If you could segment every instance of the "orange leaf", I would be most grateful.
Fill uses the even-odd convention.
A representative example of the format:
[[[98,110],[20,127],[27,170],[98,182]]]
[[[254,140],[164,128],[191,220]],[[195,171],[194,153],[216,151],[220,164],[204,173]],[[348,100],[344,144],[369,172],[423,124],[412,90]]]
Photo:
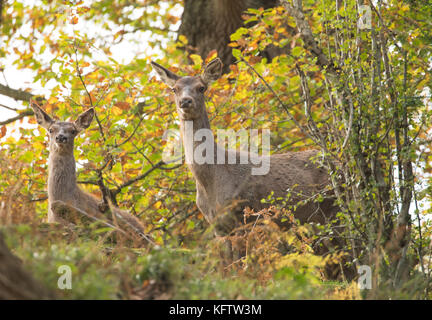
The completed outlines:
[[[224,116],[224,120],[228,123],[232,122],[231,121],[231,115],[232,114],[228,113]]]
[[[213,50],[211,51],[210,51],[205,60],[206,64],[207,63],[212,60],[216,58],[217,56],[217,50]]]
[[[7,132],[6,127],[7,126],[3,126],[2,128],[1,126],[0,133],[0,138],[3,138],[6,134],[6,130]]]
[[[126,102],[116,102],[118,103],[113,104],[117,107],[123,110],[126,110],[130,108],[130,104]]]
[[[257,63],[261,61],[262,59],[262,57],[258,56],[253,56],[249,59],[249,63],[252,64],[252,65]]]
[[[44,107],[46,112],[50,113],[51,112],[55,109],[55,105],[50,103],[47,103]]]
[[[58,100],[58,98],[53,96],[49,98],[48,101],[49,104],[55,104]]]

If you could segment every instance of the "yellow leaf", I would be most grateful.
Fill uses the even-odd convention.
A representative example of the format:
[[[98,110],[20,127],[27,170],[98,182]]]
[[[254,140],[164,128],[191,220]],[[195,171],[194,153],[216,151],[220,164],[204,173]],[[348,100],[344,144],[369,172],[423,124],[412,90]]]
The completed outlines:
[[[403,5],[401,8],[402,11],[404,12],[409,10],[409,5],[405,4],[407,5]]]
[[[186,45],[188,42],[188,41],[186,37],[187,36],[181,35],[179,36],[179,40],[182,44]]]
[[[46,147],[44,144],[38,141],[37,141],[33,143],[32,146],[34,150],[39,150],[37,151],[45,149]]]
[[[53,96],[48,99],[48,104],[55,104],[58,100],[58,98]]]
[[[195,66],[196,65],[197,65],[201,67],[202,63],[202,59],[201,56],[200,56],[196,54],[191,54],[190,57],[192,60]]]
[[[123,112],[124,111],[120,108],[116,106],[113,106],[111,110],[114,115],[117,116],[121,115]]]
[[[105,99],[108,101],[112,101],[111,100],[116,93],[113,91],[112,91],[109,93],[108,94]]]

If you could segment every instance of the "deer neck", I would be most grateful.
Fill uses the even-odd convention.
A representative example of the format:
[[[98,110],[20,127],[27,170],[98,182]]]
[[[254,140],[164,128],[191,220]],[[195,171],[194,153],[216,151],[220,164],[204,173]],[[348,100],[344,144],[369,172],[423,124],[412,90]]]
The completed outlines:
[[[48,183],[48,195],[50,201],[59,200],[67,200],[73,197],[77,188],[76,179],[76,168],[75,159],[72,152],[59,152],[50,147]]]
[[[207,113],[203,107],[204,112],[201,117],[191,120],[187,120],[181,119],[180,124],[183,143],[186,158],[186,162],[194,177],[201,186],[209,192],[212,187],[212,183],[214,180],[217,149],[213,134],[210,127],[210,124]],[[204,143],[208,146],[207,151],[210,152],[206,157],[211,161],[207,161],[204,163],[198,163],[196,157],[200,155]],[[201,140],[196,138],[203,135],[204,133],[206,137]]]

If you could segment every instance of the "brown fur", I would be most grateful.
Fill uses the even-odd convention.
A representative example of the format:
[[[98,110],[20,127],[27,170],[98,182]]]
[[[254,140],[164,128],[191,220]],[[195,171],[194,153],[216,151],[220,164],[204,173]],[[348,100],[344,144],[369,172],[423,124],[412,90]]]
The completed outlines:
[[[80,115],[75,122],[62,122],[54,120],[39,107],[33,100],[31,104],[33,108],[38,124],[48,130],[50,141],[49,146],[50,150],[48,168],[49,166],[48,181],[48,222],[55,222],[66,223],[65,219],[58,216],[52,204],[56,204],[56,208],[64,208],[68,206],[72,207],[85,214],[96,219],[106,220],[104,215],[101,210],[102,202],[94,196],[80,189],[76,181],[76,164],[73,152],[74,148],[74,139],[79,132],[87,128],[90,124],[93,118],[94,110],[90,109]],[[110,206],[114,219],[120,220],[119,222],[141,235],[144,236],[144,231],[143,227],[138,219],[130,214],[115,207]],[[57,143],[60,136],[67,140],[63,143]]]
[[[317,156],[317,150],[301,151],[270,156],[270,171],[265,175],[251,175],[252,163],[242,164],[199,164],[195,162],[190,163],[189,167],[195,178],[197,190],[196,203],[210,224],[214,223],[225,210],[225,208],[232,208],[232,203],[239,203],[235,210],[238,222],[242,217],[242,209],[247,206],[259,211],[266,205],[261,203],[261,199],[266,198],[273,191],[275,197],[286,197],[288,188],[292,191],[291,204],[295,205],[299,201],[309,198],[320,192],[330,183],[327,171],[312,160]],[[162,80],[174,89],[177,109],[179,116],[183,142],[186,154],[192,153],[197,146],[187,142],[193,141],[193,136],[188,136],[185,127],[185,120],[193,120],[193,134],[200,129],[211,129],[204,101],[204,94],[196,90],[201,86],[207,87],[209,83],[220,76],[222,67],[220,60],[216,59],[210,62],[201,76],[191,77],[179,77],[156,63],[152,63]],[[324,223],[336,213],[338,208],[333,205],[333,198],[325,199],[322,203],[310,202],[295,209],[295,216],[302,222],[315,222]],[[187,111],[179,105],[185,97],[193,100],[192,106]],[[232,150],[223,150],[226,157],[231,153],[236,153],[238,158],[238,151]],[[214,157],[221,148],[215,144]],[[232,229],[236,226],[231,224],[228,228]]]
[[[196,182],[196,203],[208,222],[214,226],[217,235],[230,235],[244,220],[243,209],[249,207],[258,211],[270,205],[260,202],[274,192],[274,198],[287,197],[287,190],[292,191],[287,206],[297,206],[299,201],[310,199],[319,193],[324,196],[324,200],[320,202],[309,201],[294,210],[294,215],[301,223],[312,222],[323,224],[327,223],[334,218],[339,209],[334,203],[334,197],[326,190],[330,183],[330,178],[327,172],[317,161],[318,152],[314,150],[271,155],[269,171],[266,175],[252,175],[253,162],[238,164],[217,164],[216,157],[212,164],[198,164],[192,157],[188,164]],[[196,131],[202,129],[211,129],[204,100],[204,92],[210,82],[220,77],[222,70],[222,62],[217,58],[209,63],[201,76],[189,77],[180,77],[152,61],[154,68],[164,82],[174,90],[176,106],[179,116],[183,143],[187,159],[202,142],[192,142]],[[350,258],[344,257],[342,271],[339,264],[328,263],[325,272],[329,278],[335,279],[341,277],[341,271],[344,278],[351,279],[355,276],[355,270],[351,267],[344,265]],[[344,243],[337,237],[330,241],[323,239],[322,245],[316,245],[314,249],[317,254],[326,255],[331,247],[340,247]],[[216,156],[220,151],[227,158],[229,154],[235,154],[239,160],[239,151],[222,148],[215,143],[213,155]],[[236,259],[242,256],[244,252],[233,252],[230,241],[226,241],[228,260],[233,260],[232,254],[236,254]],[[193,121],[193,130],[185,130],[186,120]],[[290,227],[289,223],[278,219],[277,223],[283,227]],[[344,228],[335,226],[332,230],[335,235]]]

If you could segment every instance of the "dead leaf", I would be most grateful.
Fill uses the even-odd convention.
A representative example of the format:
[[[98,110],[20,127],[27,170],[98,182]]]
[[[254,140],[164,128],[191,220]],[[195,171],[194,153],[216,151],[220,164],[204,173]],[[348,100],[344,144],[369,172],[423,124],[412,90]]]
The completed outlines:
[[[0,138],[3,138],[6,134],[7,131],[6,126],[2,126],[0,130]]]
[[[116,102],[118,103],[113,104],[117,107],[123,110],[128,110],[130,108],[130,104],[126,102]]]

